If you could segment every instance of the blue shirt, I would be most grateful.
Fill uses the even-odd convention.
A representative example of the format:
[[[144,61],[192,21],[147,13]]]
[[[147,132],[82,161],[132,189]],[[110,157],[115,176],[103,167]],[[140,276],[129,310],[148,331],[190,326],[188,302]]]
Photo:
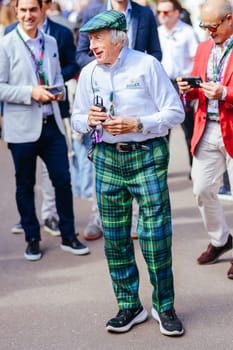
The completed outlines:
[[[104,142],[111,143],[137,141],[142,141],[153,138],[167,135],[169,129],[184,121],[184,110],[178,95],[159,61],[150,55],[134,50],[127,48],[123,48],[120,53],[119,57],[113,65],[98,64],[96,60],[85,66],[81,72],[77,87],[72,116],[72,125],[75,130],[81,133],[85,133],[90,131],[87,121],[89,109],[93,102],[94,95],[100,95],[103,99],[104,105],[108,110],[111,103],[109,99],[110,94],[112,91],[115,112],[115,116],[129,116],[141,119],[144,126],[143,133],[135,133],[133,132],[114,136],[103,130],[102,138]]]

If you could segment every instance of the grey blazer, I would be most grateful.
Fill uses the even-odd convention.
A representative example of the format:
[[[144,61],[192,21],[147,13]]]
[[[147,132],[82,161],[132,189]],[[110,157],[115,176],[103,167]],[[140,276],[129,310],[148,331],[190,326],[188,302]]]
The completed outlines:
[[[42,109],[42,104],[32,99],[32,87],[38,85],[38,82],[32,61],[24,44],[17,34],[15,30],[0,39],[0,101],[3,101],[4,105],[3,132],[4,141],[14,143],[34,142],[39,139],[42,128],[42,120],[43,116]],[[60,67],[57,45],[55,39],[45,34],[45,54],[44,59],[47,60],[48,68],[48,77],[49,85],[64,85]],[[52,101],[53,109],[56,122],[59,129],[64,135],[64,127],[57,102]]]

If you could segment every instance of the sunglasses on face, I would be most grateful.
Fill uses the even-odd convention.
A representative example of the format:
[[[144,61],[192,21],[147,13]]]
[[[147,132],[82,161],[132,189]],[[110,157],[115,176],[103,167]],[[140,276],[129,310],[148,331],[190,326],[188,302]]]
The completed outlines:
[[[170,12],[173,12],[175,10],[162,11],[158,10],[157,13],[158,15],[163,14],[164,16],[168,16]]]
[[[216,32],[221,24],[224,22],[227,16],[226,14],[221,20],[219,23],[210,25],[206,25],[201,22],[199,25],[200,28],[204,30],[207,30],[211,32]]]

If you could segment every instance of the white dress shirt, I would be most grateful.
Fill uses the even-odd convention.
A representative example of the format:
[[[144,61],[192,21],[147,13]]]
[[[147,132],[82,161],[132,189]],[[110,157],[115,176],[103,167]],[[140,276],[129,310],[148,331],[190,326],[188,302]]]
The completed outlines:
[[[179,76],[187,76],[191,73],[193,65],[193,59],[195,55],[198,44],[198,38],[193,28],[189,25],[185,23],[180,20],[178,20],[176,24],[172,30],[168,31],[164,25],[160,25],[158,28],[159,39],[163,56],[161,62],[170,79],[175,80]]]
[[[36,38],[32,38],[27,35],[23,30],[19,24],[17,28],[23,40],[29,47],[35,56],[36,60],[39,61],[40,57],[40,53],[42,36],[43,34],[38,29],[38,33]],[[51,103],[43,105],[43,115],[46,116],[53,114],[53,108]],[[48,68],[47,63],[46,63],[48,59],[47,57],[46,48],[45,49],[43,63],[43,70],[45,74],[46,77],[48,77]],[[36,74],[36,66],[31,54],[25,45],[25,50],[27,51],[30,58]],[[39,86],[39,82],[38,80],[38,84]]]
[[[89,109],[93,102],[94,95],[100,95],[103,99],[104,105],[108,110],[110,106],[109,96],[112,91],[115,112],[115,116],[129,116],[141,119],[144,126],[143,133],[131,133],[118,135],[114,136],[103,130],[102,138],[104,142],[111,143],[135,141],[142,141],[153,138],[167,135],[169,129],[182,122],[184,118],[184,112],[183,107],[177,93],[159,61],[150,55],[134,50],[127,48],[123,48],[117,60],[113,65],[97,64],[96,60],[85,66],[81,72],[77,87],[72,116],[72,124],[75,130],[81,133],[85,133],[90,131],[87,121]]]

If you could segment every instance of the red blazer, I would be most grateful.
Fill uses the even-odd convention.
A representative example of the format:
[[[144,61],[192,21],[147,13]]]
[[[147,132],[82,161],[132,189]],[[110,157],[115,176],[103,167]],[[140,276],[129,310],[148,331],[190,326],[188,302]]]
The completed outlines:
[[[232,48],[227,64],[222,81],[222,85],[227,86],[227,95],[225,101],[219,101],[219,113],[221,130],[224,143],[227,152],[233,159],[233,50]],[[201,89],[194,89],[193,91],[187,94],[187,99],[198,99],[198,106],[196,114],[195,112],[194,130],[192,139],[191,144],[191,150],[192,154],[195,154],[196,148],[203,134],[205,128],[207,116],[207,107],[206,98],[204,94]],[[194,62],[193,70],[191,75],[196,76],[201,76],[204,82],[206,79],[206,71],[209,57],[211,50],[213,46],[213,39],[208,40],[200,43],[197,50]]]

